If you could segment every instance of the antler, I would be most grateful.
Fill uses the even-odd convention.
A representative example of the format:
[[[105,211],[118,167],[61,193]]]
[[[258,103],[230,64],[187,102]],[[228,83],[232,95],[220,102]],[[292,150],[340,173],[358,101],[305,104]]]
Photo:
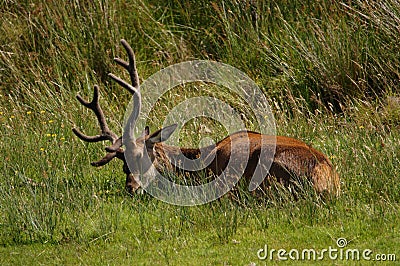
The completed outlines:
[[[114,75],[114,74],[110,73],[109,76],[122,86],[127,89],[130,93],[134,95],[134,94],[139,92],[139,79],[136,67],[136,62],[134,53],[132,49],[128,43],[127,44],[126,40],[122,39],[121,43],[124,47],[128,55],[129,61],[129,63],[119,58],[114,58],[114,61],[118,64],[123,67],[129,72],[131,79],[131,81],[132,85],[129,84]]]
[[[78,137],[82,140],[88,142],[98,142],[108,140],[113,144],[106,149],[110,149],[111,152],[107,153],[105,157],[96,162],[92,162],[91,165],[96,166],[101,166],[106,164],[110,161],[115,157],[120,157],[118,154],[124,151],[118,151],[121,145],[122,141],[115,133],[110,130],[105,119],[105,117],[99,103],[99,89],[97,85],[94,88],[93,98],[91,102],[86,101],[79,95],[76,96],[79,102],[86,107],[92,110],[95,114],[98,120],[102,134],[94,136],[90,136],[86,135],[76,128],[71,129],[75,134]]]
[[[121,43],[124,47],[128,55],[129,63],[119,58],[115,58],[114,61],[124,68],[129,72],[132,84],[130,84],[118,77],[111,73],[109,75],[113,80],[126,89],[132,94],[133,100],[133,111],[129,117],[124,129],[124,133],[123,137],[125,145],[128,145],[127,149],[132,149],[130,145],[135,145],[135,139],[132,130],[135,124],[140,112],[141,106],[141,98],[139,80],[137,71],[136,66],[135,56],[133,51],[129,44],[122,38]]]
[[[76,96],[79,102],[86,107],[92,110],[95,114],[99,123],[101,131],[101,135],[91,136],[86,135],[76,128],[72,129],[76,136],[82,140],[88,142],[97,142],[107,140],[111,141],[111,146],[106,147],[107,154],[103,158],[98,161],[90,163],[93,166],[101,166],[106,164],[116,157],[124,161],[125,163],[124,150],[121,148],[122,144],[122,137],[118,137],[115,133],[110,130],[108,126],[103,112],[99,103],[99,89],[97,85],[94,88],[93,98],[91,102],[86,101],[79,95]],[[140,112],[141,98],[139,88],[139,80],[136,65],[134,52],[127,42],[123,38],[121,42],[125,49],[128,55],[129,63],[119,58],[114,58],[115,62],[125,68],[130,74],[132,85],[128,83],[111,73],[109,75],[113,80],[126,89],[133,95],[134,103],[134,109],[130,117],[130,122],[129,129],[132,129],[132,122],[135,123]],[[126,128],[128,128],[127,124]]]

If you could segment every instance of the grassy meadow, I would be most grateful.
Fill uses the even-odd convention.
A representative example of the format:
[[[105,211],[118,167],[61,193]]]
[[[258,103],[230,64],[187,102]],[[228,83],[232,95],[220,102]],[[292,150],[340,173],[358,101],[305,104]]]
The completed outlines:
[[[392,253],[400,261],[400,89],[400,3],[394,0],[382,1],[250,1],[108,0],[84,1],[5,0],[0,3],[0,150],[2,157],[0,164],[0,265],[261,265],[293,262],[308,265],[311,261],[279,261],[275,252],[273,260],[258,258],[257,252],[268,244],[268,249],[321,249],[337,248],[336,239],[345,238],[349,249],[371,250],[373,260],[377,253],[388,259]],[[116,160],[100,168],[91,167],[89,163],[103,157],[107,143],[88,144],[81,141],[70,130],[76,126],[88,134],[97,134],[99,129],[94,115],[75,99],[77,93],[89,100],[95,84],[100,85],[101,103],[110,127],[120,135],[123,117],[130,95],[106,76],[111,72],[128,79],[128,75],[112,61],[115,56],[126,57],[119,40],[125,38],[135,51],[140,79],[144,80],[161,69],[176,63],[197,59],[213,60],[232,65],[249,75],[264,92],[274,113],[278,134],[299,138],[327,154],[337,169],[342,181],[342,195],[335,200],[324,202],[311,195],[295,201],[279,197],[260,201],[250,197],[240,204],[226,198],[202,206],[186,207],[169,205],[147,195],[129,196],[124,190],[125,178],[121,162]],[[195,121],[180,137],[184,146],[192,146],[200,137],[196,128],[201,122]],[[357,264],[354,260],[329,260],[327,255],[321,263],[338,265]],[[216,141],[224,138],[225,130],[215,127],[211,134]],[[172,107],[181,98],[171,95],[161,106]],[[166,116],[169,108],[161,108],[152,114],[157,118]],[[152,131],[161,126],[154,122]]]

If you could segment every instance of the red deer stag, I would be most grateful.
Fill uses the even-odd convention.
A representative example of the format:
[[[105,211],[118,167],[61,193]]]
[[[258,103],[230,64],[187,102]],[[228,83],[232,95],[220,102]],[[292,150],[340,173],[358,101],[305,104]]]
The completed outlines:
[[[259,133],[247,131],[239,131],[225,138],[212,147],[203,149],[203,156],[205,151],[213,154],[213,158],[206,167],[206,172],[211,174],[220,175],[226,167],[233,153],[239,159],[242,153],[240,146],[245,138],[249,142],[247,154],[242,159],[246,165],[243,176],[248,180],[252,177],[258,164],[262,163],[263,159],[260,155],[261,148],[271,149],[275,147],[275,154],[264,161],[269,161],[269,170],[265,175],[265,179],[260,187],[265,189],[275,180],[286,186],[301,179],[310,181],[316,192],[334,196],[338,195],[340,187],[339,177],[327,156],[300,140],[283,136],[266,136]],[[109,129],[104,115],[99,103],[99,89],[95,85],[93,99],[90,103],[77,96],[80,103],[94,112],[98,120],[101,130],[101,134],[96,136],[87,136],[74,127],[73,132],[82,140],[88,142],[96,142],[108,140],[113,144],[106,148],[107,154],[97,162],[92,162],[91,165],[98,167],[106,164],[116,157],[124,162],[123,170],[126,175],[126,188],[129,193],[133,193],[140,187],[146,186],[141,183],[142,177],[154,174],[153,167],[160,171],[170,170],[182,173],[181,169],[171,163],[179,152],[189,159],[195,159],[201,157],[201,149],[184,148],[167,145],[163,143],[176,130],[176,125],[168,126],[150,134],[148,127],[145,128],[143,135],[136,139],[129,132],[139,115],[141,107],[141,96],[139,88],[139,82],[134,53],[132,49],[125,40],[120,40],[130,58],[128,62],[118,58],[114,59],[116,63],[123,67],[129,72],[131,80],[130,84],[110,73],[109,76],[133,95],[133,101],[134,109],[129,120],[132,124],[126,126],[124,132],[130,143],[123,149],[122,137],[119,137]],[[129,165],[134,167],[128,167],[125,154],[127,151],[131,155],[127,157],[133,160]],[[147,152],[149,159],[144,159]],[[276,141],[276,146],[271,145]]]

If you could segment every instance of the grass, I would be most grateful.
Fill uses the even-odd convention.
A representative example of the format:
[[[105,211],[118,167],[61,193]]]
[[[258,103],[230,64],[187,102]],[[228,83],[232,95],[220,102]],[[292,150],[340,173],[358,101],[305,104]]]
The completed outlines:
[[[191,1],[116,1],[35,1],[6,1],[1,3],[0,52],[0,151],[4,159],[0,161],[2,177],[0,184],[0,265],[51,264],[176,265],[180,264],[203,265],[263,265],[266,261],[257,259],[257,251],[267,244],[269,248],[299,249],[336,247],[336,239],[345,237],[351,249],[370,249],[375,253],[400,255],[399,244],[400,159],[399,106],[387,101],[399,96],[399,38],[398,34],[400,7],[396,1],[381,3],[314,1],[254,1],[254,6],[245,1],[215,2]],[[118,42],[122,38],[129,40],[138,58],[138,68],[142,81],[165,66],[191,59],[212,59],[235,66],[250,76],[265,92],[275,115],[278,134],[296,137],[314,146],[329,156],[342,178],[342,196],[334,201],[323,203],[310,196],[295,202],[276,198],[261,203],[250,198],[242,205],[225,198],[220,201],[194,207],[171,206],[146,195],[127,196],[124,190],[124,177],[121,162],[113,162],[99,169],[90,166],[90,162],[104,155],[103,144],[85,144],[72,135],[71,128],[76,125],[88,134],[97,134],[97,125],[93,114],[79,105],[75,98],[77,92],[87,99],[91,96],[94,84],[100,84],[102,106],[111,128],[120,133],[122,119],[129,97],[122,89],[110,82],[107,73],[112,72],[128,78],[111,60],[124,54]],[[181,135],[182,145],[195,145],[201,139],[196,129],[207,119],[191,122]],[[154,111],[154,118],[164,117],[178,99],[173,95],[167,95],[159,110]],[[222,138],[226,131],[211,121],[212,138]],[[152,131],[161,126],[154,122]],[[338,260],[337,264],[355,263]],[[306,265],[310,261],[297,261]]]

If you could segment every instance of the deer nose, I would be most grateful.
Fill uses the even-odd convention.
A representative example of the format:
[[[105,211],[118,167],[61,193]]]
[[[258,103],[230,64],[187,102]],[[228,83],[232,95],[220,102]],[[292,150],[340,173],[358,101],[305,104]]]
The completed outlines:
[[[127,175],[126,182],[126,189],[129,194],[133,195],[133,193],[140,188],[140,184],[136,181],[132,173],[128,173]]]

